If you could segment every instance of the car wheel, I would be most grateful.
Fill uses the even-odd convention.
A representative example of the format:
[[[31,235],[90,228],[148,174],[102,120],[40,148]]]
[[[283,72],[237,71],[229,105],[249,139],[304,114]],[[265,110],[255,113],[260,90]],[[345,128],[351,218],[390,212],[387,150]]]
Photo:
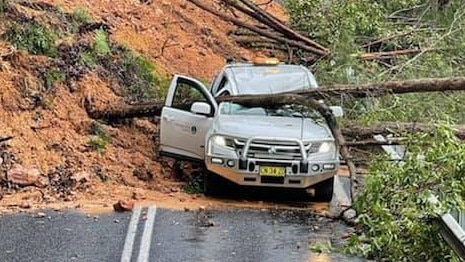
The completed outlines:
[[[231,191],[232,193],[235,186],[232,182],[231,182],[224,178],[212,172],[207,171],[204,173],[203,186],[203,191],[205,195],[210,196],[220,196],[229,195]]]
[[[315,190],[315,194],[312,198],[316,201],[325,202],[329,202],[332,200],[334,188],[334,177],[330,178],[312,186]]]
[[[206,171],[204,172],[203,185],[203,193],[208,196],[215,195],[219,192],[218,188],[222,186],[221,185],[217,175],[213,173]]]

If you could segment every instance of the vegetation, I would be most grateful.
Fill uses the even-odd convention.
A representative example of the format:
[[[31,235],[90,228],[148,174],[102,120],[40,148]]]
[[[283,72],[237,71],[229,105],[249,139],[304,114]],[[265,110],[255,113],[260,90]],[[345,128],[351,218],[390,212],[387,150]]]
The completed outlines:
[[[92,21],[92,18],[90,14],[84,9],[80,8],[75,8],[77,9],[74,9],[71,15],[73,20],[78,24],[88,23]]]
[[[11,43],[18,48],[26,50],[32,54],[39,55],[43,55],[51,57],[55,56],[57,52],[56,45],[56,34],[50,29],[45,26],[38,23],[34,21],[28,21],[26,22],[17,22],[13,23],[11,27],[3,34],[3,39]]]
[[[108,32],[109,26],[100,22],[92,22],[92,18],[86,10],[79,8],[68,14],[53,6],[45,3],[36,4],[27,2],[12,3],[5,1],[0,1],[0,10],[12,9],[0,23],[7,29],[1,37],[16,47],[35,55],[44,55],[52,58],[44,65],[37,65],[35,76],[41,80],[48,91],[55,83],[61,82],[66,84],[71,91],[75,91],[75,82],[89,71],[97,72],[106,82],[115,82],[114,91],[125,97],[128,102],[138,102],[157,99],[165,95],[168,84],[167,78],[159,73],[153,63],[129,49],[111,41]],[[31,8],[35,10],[42,11],[44,16],[50,17],[52,21],[60,21],[56,23],[45,24],[46,20],[39,16],[31,18],[21,12],[15,5],[21,5],[25,8]]]
[[[450,124],[465,123],[464,102],[465,94],[458,93],[443,93],[413,94],[387,97],[380,100],[374,98],[361,100],[345,97],[338,101],[346,108],[345,121],[356,121],[367,124],[382,121],[391,121],[437,123],[436,133],[410,136],[407,143],[408,153],[401,164],[386,160],[382,157],[372,160],[365,186],[357,197],[354,204],[357,214],[358,233],[351,237],[345,251],[351,254],[359,255],[380,261],[460,261],[440,236],[438,229],[431,221],[434,216],[455,210],[464,210],[465,185],[464,174],[465,145],[454,137]],[[328,59],[322,59],[311,66],[320,83],[359,83],[431,77],[465,76],[465,47],[465,9],[462,1],[454,0],[443,6],[433,5],[431,0],[398,0],[382,1],[360,0],[331,1],[321,0],[286,0],[285,5],[289,12],[293,27],[308,33],[315,41],[329,46],[332,56]],[[396,54],[400,50],[415,50],[411,54],[405,55]],[[373,56],[377,52],[394,52],[384,56]],[[361,60],[362,54],[371,54],[373,58]],[[432,195],[440,200],[436,205],[431,202]]]
[[[465,76],[465,65],[463,61],[465,57],[465,12],[463,1],[451,1],[449,6],[437,9],[430,5],[431,0],[381,1],[359,0],[331,1],[319,0],[310,1],[286,0],[286,6],[291,16],[291,22],[294,27],[307,33],[318,42],[328,45],[332,53],[331,58],[321,60],[311,66],[320,83],[361,83],[429,77]],[[380,101],[371,101],[368,107],[347,97],[343,98],[350,121],[358,120],[364,123],[389,120],[410,121],[429,121],[433,119],[444,119],[445,114],[440,113],[447,109],[448,119],[455,123],[465,123],[465,119],[460,112],[464,109],[461,101],[465,98],[464,94],[450,93],[396,96]],[[375,52],[394,52],[400,50],[420,50],[409,55],[391,55],[370,59],[360,59],[360,55]],[[422,114],[425,109],[428,114]],[[428,103],[416,103],[420,101]]]
[[[410,141],[409,152],[402,164],[388,161],[373,161],[370,166],[369,174],[366,178],[366,184],[353,205],[359,214],[357,221],[362,228],[361,234],[352,236],[346,251],[379,260],[398,261],[425,261],[459,261],[440,236],[438,227],[430,222],[433,217],[455,210],[464,210],[465,186],[465,145],[455,137],[449,125],[443,123],[437,126],[437,132],[431,137],[426,134],[411,136]],[[431,198],[438,198],[440,202],[436,203]]]
[[[91,148],[100,152],[104,152],[106,148],[106,147],[111,141],[111,137],[108,136],[104,128],[101,124],[94,122],[91,125],[90,129],[90,133],[91,135],[89,139],[88,144]]]

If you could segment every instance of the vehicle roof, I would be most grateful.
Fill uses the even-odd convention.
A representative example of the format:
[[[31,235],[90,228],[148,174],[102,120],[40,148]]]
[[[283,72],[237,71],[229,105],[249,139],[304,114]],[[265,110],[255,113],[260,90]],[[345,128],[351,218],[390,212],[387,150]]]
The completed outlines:
[[[251,63],[236,63],[226,65],[224,70],[230,81],[232,81],[234,90],[230,93],[234,95],[253,94],[272,94],[299,90],[311,88],[318,88],[317,83],[313,75],[309,70],[302,66],[282,63],[275,65],[255,65]]]

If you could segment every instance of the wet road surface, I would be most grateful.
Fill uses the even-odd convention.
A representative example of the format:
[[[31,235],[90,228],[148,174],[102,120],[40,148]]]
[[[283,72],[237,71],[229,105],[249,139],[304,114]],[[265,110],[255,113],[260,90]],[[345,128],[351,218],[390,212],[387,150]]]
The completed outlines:
[[[102,214],[97,217],[91,216],[75,211],[44,211],[45,217],[35,217],[36,213],[22,213],[0,217],[0,260],[5,262],[14,261],[162,261],[175,261],[225,261],[262,261],[266,262],[279,261],[299,261],[318,262],[341,261],[352,262],[365,260],[345,257],[339,254],[319,255],[311,252],[310,246],[316,243],[326,243],[330,241],[335,246],[341,243],[341,236],[348,229],[339,222],[316,216],[307,209],[275,209],[253,210],[249,209],[176,211],[149,206],[151,207],[136,207],[133,212]]]
[[[337,254],[332,254],[325,257],[312,254],[309,247],[312,243],[325,242],[331,239],[337,242],[344,230],[344,225],[324,219],[314,217],[306,211],[272,210],[261,211],[251,210],[208,211],[183,212],[149,207],[155,211],[152,225],[148,208],[142,208],[139,217],[134,216],[137,212],[130,213],[101,215],[96,219],[74,211],[64,212],[46,211],[46,218],[37,218],[30,214],[19,214],[0,218],[0,253],[1,261],[226,261],[363,261],[356,259],[349,259]],[[126,244],[129,234],[133,239],[131,245]],[[129,226],[131,220],[135,221],[137,228]]]

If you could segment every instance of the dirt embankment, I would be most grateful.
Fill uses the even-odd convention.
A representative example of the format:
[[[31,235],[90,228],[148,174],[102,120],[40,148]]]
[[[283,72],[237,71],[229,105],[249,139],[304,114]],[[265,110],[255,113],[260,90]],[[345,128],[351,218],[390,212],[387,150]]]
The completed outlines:
[[[141,101],[162,96],[160,89],[167,81],[153,76],[154,71],[158,75],[180,73],[208,80],[223,66],[226,58],[249,59],[253,56],[252,52],[236,47],[227,35],[233,26],[194,7],[186,1],[89,1],[52,0],[40,2],[22,1],[6,1],[0,12],[0,127],[0,137],[13,136],[11,140],[0,143],[0,212],[46,207],[93,207],[111,211],[111,204],[119,199],[133,199],[137,201],[153,201],[160,205],[180,208],[204,205],[216,202],[201,195],[183,193],[184,182],[163,168],[156,157],[157,124],[149,119],[140,119],[110,124],[89,119],[84,107],[87,102],[102,106],[123,101]],[[267,8],[279,16],[285,15],[279,7],[271,3]]]

